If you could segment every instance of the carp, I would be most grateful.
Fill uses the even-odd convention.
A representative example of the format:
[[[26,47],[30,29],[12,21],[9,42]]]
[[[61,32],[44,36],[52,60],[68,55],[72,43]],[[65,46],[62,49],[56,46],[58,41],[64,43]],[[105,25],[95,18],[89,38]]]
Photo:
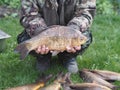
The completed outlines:
[[[46,82],[53,76],[51,75],[50,75],[46,77],[45,77],[42,79],[41,79],[38,81],[32,84],[29,84],[25,85],[12,88],[5,89],[8,90],[61,90],[62,86],[62,83],[63,85],[66,81],[66,77],[67,78],[69,74],[68,73],[64,74],[63,73],[63,72],[59,73],[58,73],[56,77],[56,79],[54,79],[54,80],[50,85],[46,86]]]
[[[5,90],[37,90],[42,87],[44,87],[44,83],[39,83],[35,84],[32,84],[21,86],[16,87],[7,89]]]
[[[47,29],[43,31],[39,34],[35,36],[30,39],[23,42],[19,44],[18,45],[15,49],[14,51],[20,54],[20,59],[24,59],[28,54],[30,51],[34,50],[39,46],[40,46],[44,45],[48,47],[50,51],[56,51],[60,52],[65,51],[67,46],[71,46],[71,47],[83,45],[87,40],[87,37],[83,35],[80,31],[69,27],[56,25],[57,26],[50,27]]]
[[[78,83],[74,84],[70,79],[70,75],[72,74],[69,73],[66,78],[65,80],[66,82],[62,84],[62,90],[113,90],[105,86],[94,83]]]
[[[41,90],[61,90],[62,88],[62,83],[63,85],[66,81],[66,77],[67,78],[69,74],[68,73],[64,74],[63,73],[63,72],[62,72],[58,74],[56,78],[53,82],[53,83],[45,87],[38,89]]]
[[[105,86],[104,86],[94,83],[80,83],[76,84],[71,84],[70,86],[71,90],[113,90],[109,88]]]
[[[85,69],[80,71],[79,70],[80,76],[83,80],[84,81],[90,83],[95,83],[108,87],[112,89],[114,89],[118,88],[118,87],[114,85],[99,77],[95,75],[94,74],[94,73],[88,71],[88,70]]]
[[[50,80],[51,76],[52,77],[51,73],[50,75],[46,76],[40,78],[40,80],[38,80],[34,83],[21,86],[11,88],[5,89],[8,90],[38,90],[40,88],[44,87],[47,81]]]
[[[70,88],[70,84],[74,84],[73,83],[70,79],[71,73],[68,73],[66,79],[65,78],[65,83],[62,83],[62,89],[65,90],[75,90]]]
[[[115,80],[120,81],[120,73],[118,73],[106,70],[88,70],[91,72],[103,78],[108,81],[117,81]]]

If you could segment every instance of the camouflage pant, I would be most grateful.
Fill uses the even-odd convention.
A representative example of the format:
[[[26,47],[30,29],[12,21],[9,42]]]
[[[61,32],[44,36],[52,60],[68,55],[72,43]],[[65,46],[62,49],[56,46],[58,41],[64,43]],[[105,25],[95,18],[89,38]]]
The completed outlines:
[[[72,58],[75,57],[80,54],[80,55],[83,54],[83,53],[89,46],[92,42],[92,35],[90,31],[91,30],[86,30],[86,31],[82,33],[88,38],[87,42],[83,45],[81,46],[81,50],[80,50],[75,53],[69,53],[65,51],[61,53],[58,54],[58,56],[63,57],[67,57],[68,56]],[[18,35],[17,40],[18,44],[28,39],[30,39],[30,37],[25,30],[20,34]],[[32,51],[31,54],[36,57],[39,56],[40,56],[40,54],[35,53],[35,51]],[[46,55],[41,55],[42,56],[49,56],[50,58],[51,54],[50,53]]]

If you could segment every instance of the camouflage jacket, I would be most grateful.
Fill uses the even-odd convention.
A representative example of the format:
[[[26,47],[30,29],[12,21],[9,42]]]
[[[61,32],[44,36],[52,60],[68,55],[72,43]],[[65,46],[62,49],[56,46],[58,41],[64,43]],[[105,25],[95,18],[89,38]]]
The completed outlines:
[[[76,25],[79,29],[80,30],[82,29],[81,26],[83,22],[84,24],[85,22],[86,26],[84,29],[86,29],[86,30],[91,26],[95,12],[96,8],[96,0],[21,0],[21,4],[20,21],[21,25],[22,25],[30,36],[35,35],[42,30],[48,27],[48,26],[55,25]]]

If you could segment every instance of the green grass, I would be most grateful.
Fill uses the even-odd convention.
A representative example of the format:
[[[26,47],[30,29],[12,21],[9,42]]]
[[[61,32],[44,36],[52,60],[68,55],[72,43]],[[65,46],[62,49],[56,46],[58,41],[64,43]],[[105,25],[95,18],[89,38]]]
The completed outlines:
[[[93,24],[91,28],[93,35],[93,42],[90,46],[85,52],[82,56],[78,56],[77,59],[78,64],[79,62],[79,69],[87,68],[90,69],[96,69],[109,70],[117,72],[120,72],[120,47],[119,49],[120,44],[119,39],[120,41],[120,17],[118,16],[96,16],[96,17]],[[0,90],[2,90],[6,88],[11,87],[22,85],[34,82],[38,77],[41,73],[36,70],[35,65],[35,58],[31,56],[28,56],[24,61],[20,61],[19,59],[19,55],[14,53],[13,51],[16,45],[17,45],[16,40],[17,35],[23,30],[19,23],[19,19],[17,18],[3,18],[5,19],[0,19],[0,29],[4,30],[7,33],[11,35],[11,38],[10,38],[6,40],[7,46],[4,52],[0,53]],[[47,71],[44,73],[48,74],[51,73],[55,75],[57,73],[60,71],[62,71],[66,72],[66,71],[59,63],[56,57],[55,57],[53,61],[52,67]],[[73,82],[81,82],[80,76],[76,74],[71,76]]]

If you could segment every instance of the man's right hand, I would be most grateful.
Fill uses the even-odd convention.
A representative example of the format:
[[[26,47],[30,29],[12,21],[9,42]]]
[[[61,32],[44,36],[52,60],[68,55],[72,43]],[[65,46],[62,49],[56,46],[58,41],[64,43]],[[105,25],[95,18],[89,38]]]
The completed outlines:
[[[44,45],[40,46],[35,50],[37,54],[47,54],[49,52],[49,48]]]

